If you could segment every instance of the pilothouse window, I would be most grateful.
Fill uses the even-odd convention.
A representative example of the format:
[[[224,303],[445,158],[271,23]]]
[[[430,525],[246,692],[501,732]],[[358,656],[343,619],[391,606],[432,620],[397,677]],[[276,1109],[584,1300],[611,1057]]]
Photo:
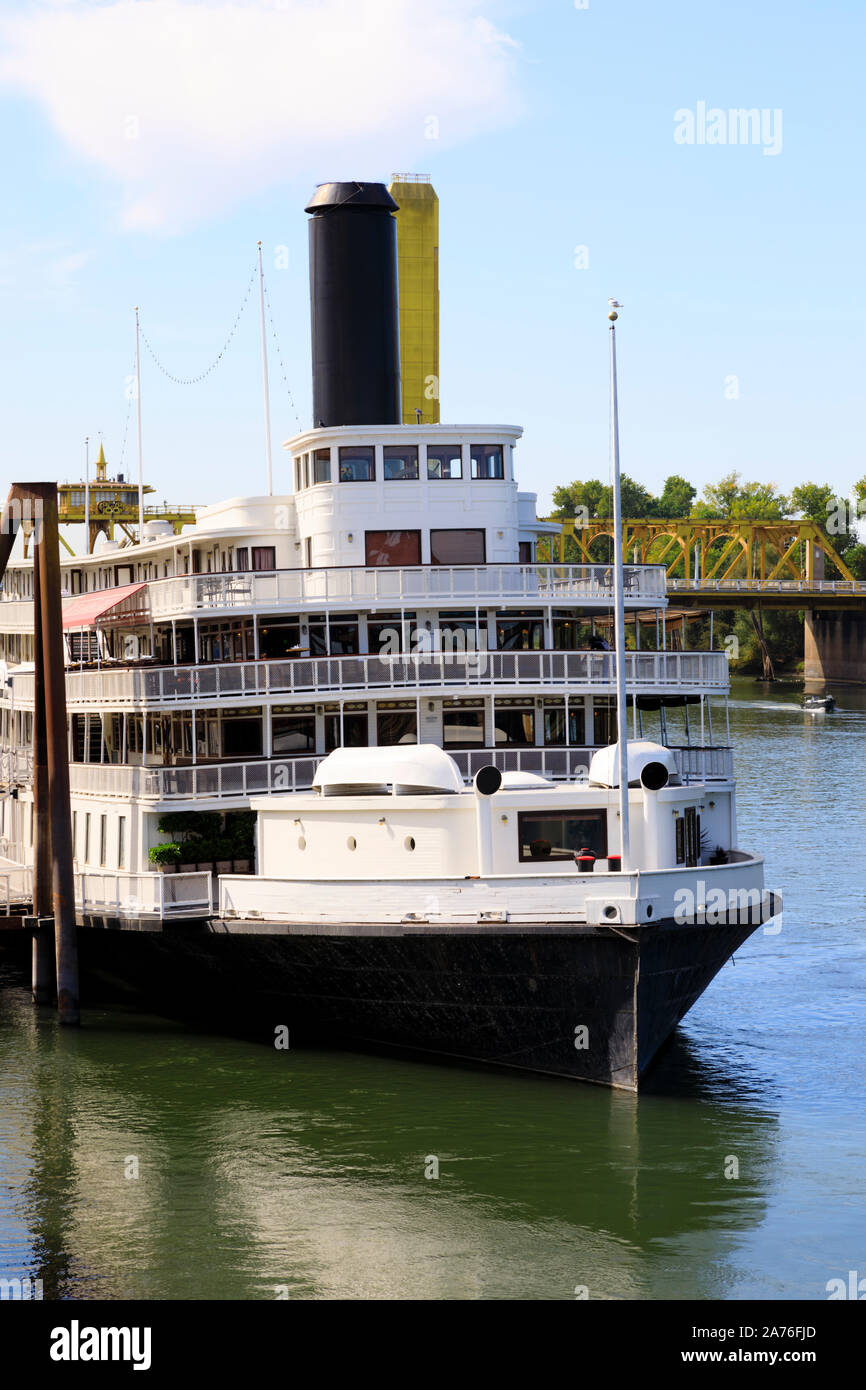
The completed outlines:
[[[373,446],[346,446],[339,449],[339,460],[340,482],[358,482],[375,480],[375,452]]]
[[[402,480],[418,480],[419,475],[417,446],[383,446],[383,472],[385,481]]]
[[[462,478],[462,458],[460,446],[437,446],[427,445],[427,472],[428,480],[458,480]]]
[[[504,479],[503,449],[501,445],[472,445],[470,449],[471,467],[471,477],[476,480],[495,479]]]

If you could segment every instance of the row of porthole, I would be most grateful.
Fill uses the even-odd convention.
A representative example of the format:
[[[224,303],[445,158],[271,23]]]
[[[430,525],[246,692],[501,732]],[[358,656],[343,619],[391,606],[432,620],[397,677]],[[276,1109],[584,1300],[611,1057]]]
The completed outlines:
[[[404,849],[410,852],[415,850],[416,846],[415,837],[409,836],[404,841]],[[353,836],[349,836],[347,840],[347,848],[351,851],[357,850],[357,839]],[[305,836],[299,836],[297,843],[298,849],[302,851],[307,848],[307,842]]]

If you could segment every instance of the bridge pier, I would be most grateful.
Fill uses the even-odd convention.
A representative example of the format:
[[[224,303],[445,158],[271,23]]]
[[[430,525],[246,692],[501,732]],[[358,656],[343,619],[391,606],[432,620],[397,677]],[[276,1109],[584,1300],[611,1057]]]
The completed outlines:
[[[804,655],[804,676],[806,684],[849,684],[866,685],[866,613],[848,610],[832,612],[812,609],[805,611]]]

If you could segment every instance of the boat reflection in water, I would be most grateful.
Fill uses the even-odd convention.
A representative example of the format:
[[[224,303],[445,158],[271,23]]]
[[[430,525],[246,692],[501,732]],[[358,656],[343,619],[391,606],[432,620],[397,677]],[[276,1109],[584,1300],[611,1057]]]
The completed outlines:
[[[572,1298],[581,1286],[594,1298],[735,1296],[738,1246],[764,1218],[777,1144],[776,1120],[749,1104],[721,1103],[716,1097],[739,1093],[743,1081],[708,1070],[679,1038],[666,1053],[645,1096],[559,1082],[333,1052],[270,1052],[251,1044],[189,1032],[157,1020],[93,1012],[80,1033],[58,1029],[53,1015],[34,1012],[25,990],[0,990],[0,1023],[7,1059],[0,1081],[6,1191],[0,1207],[0,1265],[4,1274],[42,1278],[45,1298],[544,1298]],[[736,1156],[739,1178],[724,1176]]]

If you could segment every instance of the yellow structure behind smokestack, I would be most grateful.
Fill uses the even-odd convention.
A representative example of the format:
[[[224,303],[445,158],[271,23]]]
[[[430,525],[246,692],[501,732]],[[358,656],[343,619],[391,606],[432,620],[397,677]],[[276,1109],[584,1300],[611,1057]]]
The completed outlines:
[[[423,423],[438,423],[440,419],[439,383],[439,296],[438,253],[439,249],[438,198],[428,177],[408,174],[394,174],[388,190],[398,204],[397,227],[402,413],[403,424],[415,424],[419,417]]]

